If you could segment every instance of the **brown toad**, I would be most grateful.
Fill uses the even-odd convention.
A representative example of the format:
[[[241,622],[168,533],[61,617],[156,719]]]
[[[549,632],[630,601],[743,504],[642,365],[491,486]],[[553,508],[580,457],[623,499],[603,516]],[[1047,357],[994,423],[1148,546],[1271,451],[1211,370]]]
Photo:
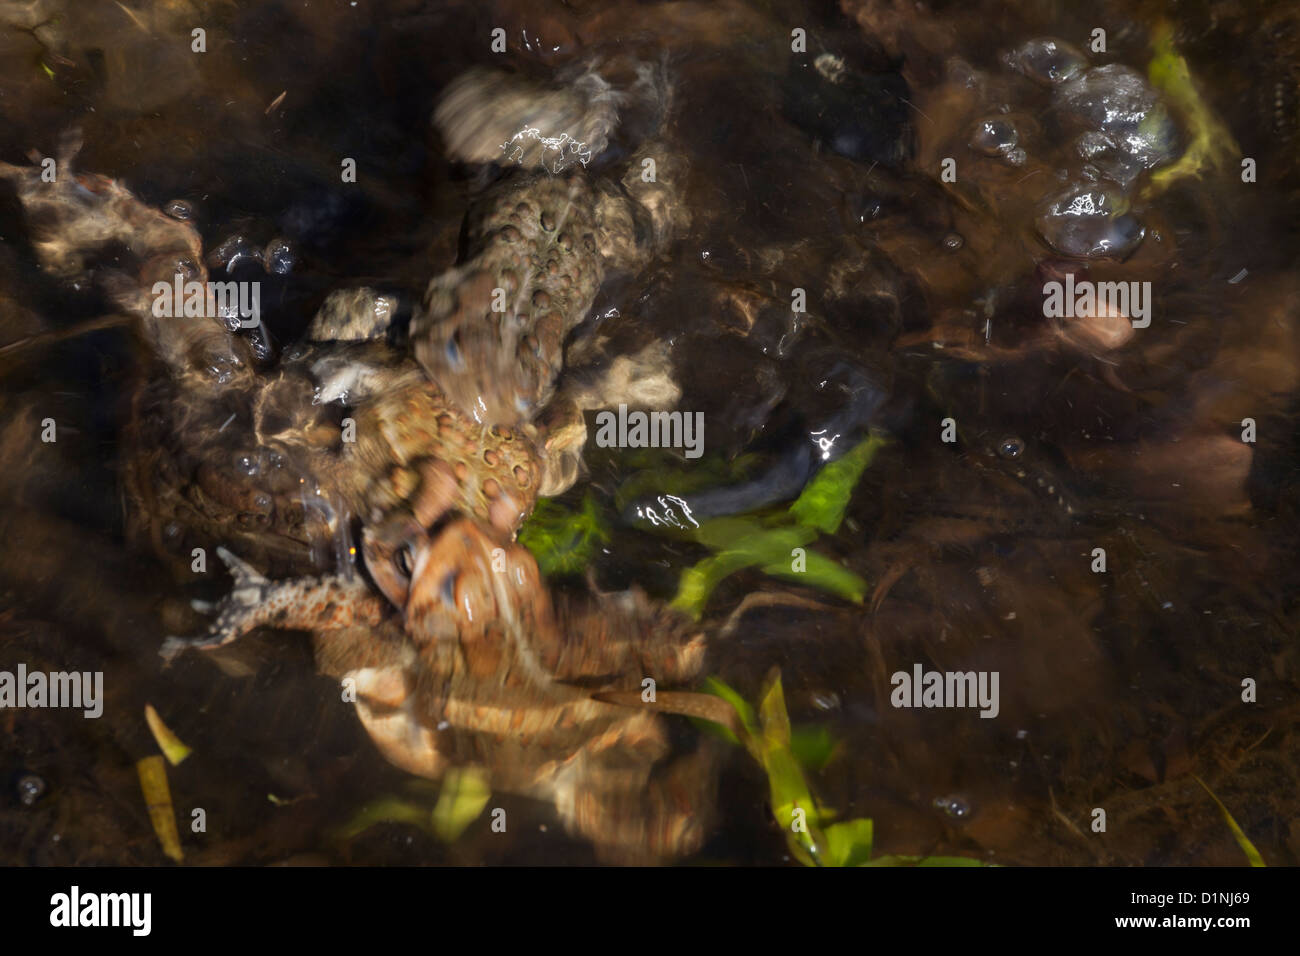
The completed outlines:
[[[568,830],[591,839],[601,857],[612,862],[649,863],[693,852],[706,836],[714,780],[708,748],[675,754],[662,719],[649,708],[631,708],[594,699],[601,692],[639,690],[647,677],[663,687],[688,681],[699,673],[705,650],[704,637],[673,611],[651,606],[639,592],[551,602],[532,555],[517,545],[504,546],[476,522],[456,520],[432,537],[409,515],[405,524],[392,523],[379,534],[367,528],[363,548],[367,567],[388,601],[358,578],[326,577],[272,583],[223,550],[237,581],[208,636],[197,643],[170,639],[164,652],[227,643],[262,625],[313,631],[319,668],[355,689],[357,714],[386,759],[410,772],[437,779],[453,766],[484,766],[494,788],[551,802]]]

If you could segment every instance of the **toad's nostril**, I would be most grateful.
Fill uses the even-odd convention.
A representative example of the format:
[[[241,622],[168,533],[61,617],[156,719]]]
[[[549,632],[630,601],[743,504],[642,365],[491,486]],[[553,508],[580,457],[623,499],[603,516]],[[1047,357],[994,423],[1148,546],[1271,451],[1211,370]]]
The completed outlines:
[[[461,512],[457,509],[448,508],[429,524],[426,529],[426,534],[429,540],[436,540],[455,521],[462,517]]]

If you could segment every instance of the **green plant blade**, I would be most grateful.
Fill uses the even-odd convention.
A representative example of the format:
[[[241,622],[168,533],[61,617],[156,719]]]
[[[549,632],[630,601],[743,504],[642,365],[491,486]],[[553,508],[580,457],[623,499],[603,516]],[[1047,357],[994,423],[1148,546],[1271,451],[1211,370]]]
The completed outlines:
[[[491,794],[486,773],[481,768],[471,767],[450,769],[445,775],[437,803],[432,813],[432,825],[434,834],[447,843],[453,843],[474,820],[478,818],[489,799]]]
[[[1160,24],[1153,33],[1152,43],[1154,55],[1148,66],[1148,76],[1151,82],[1184,116],[1192,134],[1191,141],[1180,158],[1174,163],[1152,173],[1150,191],[1157,192],[1164,190],[1179,179],[1199,176],[1205,172],[1225,166],[1239,151],[1229,130],[1213,113],[1197,90],[1186,61],[1174,48],[1172,26],[1166,22]]]
[[[368,803],[340,828],[339,835],[344,839],[353,838],[371,827],[381,823],[398,823],[409,824],[427,832],[429,828],[427,804],[423,806],[396,796],[385,796]]]
[[[754,522],[729,519],[724,527],[715,527],[709,532],[712,543],[731,542],[715,555],[700,562],[683,572],[678,591],[672,603],[673,607],[697,618],[701,615],[710,595],[719,583],[730,575],[746,567],[774,565],[780,562],[789,567],[791,551],[808,543],[816,535],[812,530],[796,527],[763,529]]]
[[[792,727],[791,738],[791,749],[802,766],[814,771],[818,771],[825,767],[833,757],[838,743],[827,728],[823,726]]]
[[[825,831],[827,865],[848,867],[863,865],[870,859],[873,841],[873,821],[868,818],[857,818],[828,826]]]
[[[767,678],[759,707],[761,762],[768,776],[772,812],[777,822],[783,829],[793,854],[807,864],[823,864],[826,858],[827,841],[822,828],[829,818],[813,797],[801,767],[791,748],[792,733],[779,672],[774,669]],[[803,828],[795,830],[796,811],[803,811]]]
[[[1194,774],[1193,777],[1207,793],[1218,807],[1236,841],[1252,867],[1266,867],[1266,863],[1257,849],[1242,830],[1226,807],[1204,782]]]
[[[757,713],[734,689],[713,676],[704,681],[707,691],[729,702],[739,716],[744,739],[739,741],[762,767],[768,779],[770,806],[774,820],[785,836],[791,855],[805,866],[982,866],[980,861],[958,857],[889,856],[870,860],[874,835],[873,820],[863,817],[832,824],[833,812],[819,804],[810,789],[802,767],[812,765],[799,755],[806,750],[828,759],[834,746],[828,732],[815,728],[795,730],[789,720],[779,670],[773,668],[764,684]],[[797,831],[793,828],[795,810],[803,810],[805,827]],[[722,726],[706,721],[734,741],[734,736]]]
[[[863,603],[867,585],[864,579],[818,552],[805,550],[805,571],[794,571],[791,567],[791,560],[788,556],[779,562],[762,566],[763,572],[771,576],[822,590],[854,603]]]
[[[863,473],[885,442],[882,438],[871,436],[856,446],[840,458],[827,464],[808,484],[789,510],[790,515],[801,524],[827,534],[833,534],[838,530],[854,490]]]
[[[706,489],[740,483],[759,465],[760,455],[745,454],[731,460],[712,455],[690,462],[688,468],[681,467],[681,460],[669,452],[645,450],[620,456],[620,461],[625,467],[641,469],[623,481],[615,493],[614,506],[621,513],[632,501],[653,499],[661,495],[671,495],[689,500],[691,493]]]
[[[761,763],[761,754],[758,749],[759,730],[755,713],[750,704],[736,691],[724,682],[714,677],[708,677],[704,682],[705,691],[721,698],[731,704],[737,713],[748,739],[736,740],[729,729],[717,724],[711,725],[719,728],[729,737],[749,749],[754,758]]]

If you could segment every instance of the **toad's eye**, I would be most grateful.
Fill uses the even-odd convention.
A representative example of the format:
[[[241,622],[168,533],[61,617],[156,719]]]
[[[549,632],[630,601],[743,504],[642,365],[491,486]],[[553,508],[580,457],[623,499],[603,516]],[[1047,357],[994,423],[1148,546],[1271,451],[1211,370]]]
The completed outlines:
[[[997,449],[998,455],[1003,458],[1013,460],[1018,459],[1022,454],[1024,450],[1024,444],[1022,440],[1014,436],[1010,436],[1002,439],[998,444]]]
[[[394,563],[397,569],[402,575],[408,579],[412,578],[415,560],[414,547],[408,543],[401,546],[394,554]]]
[[[445,345],[446,356],[449,364],[452,368],[458,370],[464,367],[464,363],[459,338],[459,332],[457,331],[448,339]]]

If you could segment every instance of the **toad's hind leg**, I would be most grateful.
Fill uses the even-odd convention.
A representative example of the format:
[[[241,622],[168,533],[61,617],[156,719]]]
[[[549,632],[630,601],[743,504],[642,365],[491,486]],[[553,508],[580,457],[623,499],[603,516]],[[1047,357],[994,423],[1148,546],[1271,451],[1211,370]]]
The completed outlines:
[[[373,594],[364,580],[359,577],[324,576],[272,582],[226,549],[218,548],[218,554],[230,569],[235,582],[234,588],[215,608],[216,618],[205,635],[192,638],[168,637],[159,652],[169,662],[186,649],[210,649],[224,645],[260,626],[317,631],[338,629],[356,625],[379,625],[386,613],[387,605],[383,598]]]
[[[601,861],[621,865],[652,865],[696,852],[704,842],[712,826],[711,808],[716,787],[714,768],[715,757],[705,748],[650,767],[636,762],[620,767],[607,761],[598,767],[589,765],[557,793],[556,808],[567,829],[591,840]]]
[[[697,677],[704,663],[705,635],[689,619],[671,610],[652,605],[643,593],[633,591],[605,594],[597,604],[556,595],[556,619],[562,623],[548,639],[538,641],[543,666],[560,681],[588,683],[590,679],[632,674],[640,678],[651,677],[658,683],[680,683]]]

